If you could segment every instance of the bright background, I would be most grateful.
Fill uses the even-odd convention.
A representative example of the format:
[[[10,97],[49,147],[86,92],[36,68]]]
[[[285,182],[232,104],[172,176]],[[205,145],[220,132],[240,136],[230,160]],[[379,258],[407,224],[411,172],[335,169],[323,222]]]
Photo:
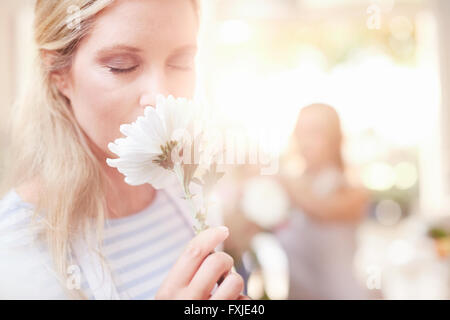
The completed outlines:
[[[450,10],[449,1],[392,1],[244,0],[216,0],[204,2],[205,17],[201,66],[204,76],[201,86],[208,99],[235,125],[239,123],[248,130],[249,137],[268,131],[274,134],[278,152],[285,149],[298,112],[302,107],[314,102],[322,102],[334,106],[340,114],[345,136],[344,156],[350,167],[350,176],[370,190],[373,199],[368,218],[359,229],[359,249],[355,258],[356,273],[362,284],[371,289],[375,297],[392,298],[449,298],[449,262],[435,255],[434,245],[426,235],[429,227],[449,215],[448,144],[448,111],[450,104],[446,91],[450,90],[448,62],[450,57],[448,37]],[[281,251],[275,239],[270,237],[254,238],[250,246],[262,265],[263,272],[254,271],[249,281],[249,292],[257,297],[263,296],[262,287],[269,298],[283,298],[287,291],[282,285],[286,269],[285,258],[273,259],[276,250]]]

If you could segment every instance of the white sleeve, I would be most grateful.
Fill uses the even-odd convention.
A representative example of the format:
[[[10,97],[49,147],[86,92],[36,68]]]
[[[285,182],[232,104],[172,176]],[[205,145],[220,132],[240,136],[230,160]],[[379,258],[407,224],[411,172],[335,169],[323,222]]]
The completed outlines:
[[[0,299],[67,299],[67,296],[57,278],[51,263],[50,255],[43,244],[39,239],[40,230],[39,225],[31,225],[31,219],[32,211],[26,207],[15,201],[10,197],[5,197],[0,203]]]

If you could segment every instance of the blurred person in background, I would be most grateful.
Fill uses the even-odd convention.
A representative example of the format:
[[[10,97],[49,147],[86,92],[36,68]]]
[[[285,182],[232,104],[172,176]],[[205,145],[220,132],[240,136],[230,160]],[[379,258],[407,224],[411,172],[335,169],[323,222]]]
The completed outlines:
[[[339,116],[332,107],[322,104],[313,104],[302,109],[300,113],[292,136],[295,146],[304,162],[304,171],[298,178],[283,175],[280,179],[290,199],[293,210],[285,224],[276,228],[275,233],[288,255],[290,274],[289,299],[368,299],[366,290],[358,284],[353,275],[353,258],[356,247],[355,232],[364,215],[368,201],[368,195],[363,189],[350,186],[344,175],[345,167],[341,153],[342,135]]]

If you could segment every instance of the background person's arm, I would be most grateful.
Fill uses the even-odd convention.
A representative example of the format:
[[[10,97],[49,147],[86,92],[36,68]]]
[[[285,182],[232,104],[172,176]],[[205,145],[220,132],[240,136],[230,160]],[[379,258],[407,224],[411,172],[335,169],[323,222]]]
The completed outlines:
[[[293,206],[301,210],[306,214],[314,218],[325,222],[329,221],[340,222],[357,222],[363,218],[365,211],[369,202],[369,197],[368,192],[361,188],[345,187],[325,197],[319,197],[312,192],[311,189],[300,183],[291,181],[287,182],[285,180],[284,184],[290,197]]]

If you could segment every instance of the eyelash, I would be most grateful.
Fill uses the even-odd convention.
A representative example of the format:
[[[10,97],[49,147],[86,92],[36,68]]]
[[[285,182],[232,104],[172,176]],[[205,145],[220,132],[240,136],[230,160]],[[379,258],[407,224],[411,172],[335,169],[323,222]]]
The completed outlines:
[[[135,70],[139,66],[132,66],[134,67],[124,69],[109,67],[108,68],[111,73],[118,74],[129,73]],[[171,65],[168,67],[182,71],[190,71],[194,69],[191,67],[182,67]]]
[[[137,65],[130,68],[122,69],[117,68],[109,67],[108,67],[110,72],[113,73],[119,74],[124,73],[128,73],[133,71],[138,67]]]
[[[171,65],[168,66],[171,67],[171,68],[183,71],[190,71],[194,68],[190,67],[183,67]]]

